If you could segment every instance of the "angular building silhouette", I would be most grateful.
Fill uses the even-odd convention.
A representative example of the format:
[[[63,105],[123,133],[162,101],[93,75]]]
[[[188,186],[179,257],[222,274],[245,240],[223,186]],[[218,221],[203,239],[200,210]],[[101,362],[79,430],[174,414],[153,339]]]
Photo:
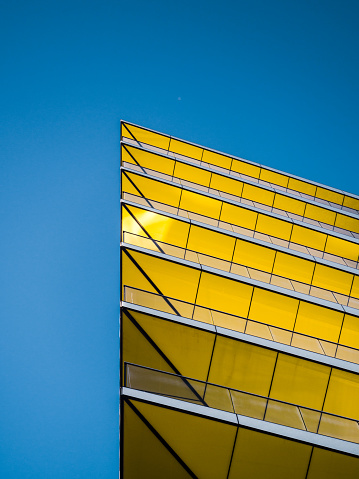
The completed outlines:
[[[250,479],[260,478],[287,479],[335,479],[359,478],[359,197],[122,121],[121,162],[121,252],[120,383],[120,476],[125,479],[149,478]]]

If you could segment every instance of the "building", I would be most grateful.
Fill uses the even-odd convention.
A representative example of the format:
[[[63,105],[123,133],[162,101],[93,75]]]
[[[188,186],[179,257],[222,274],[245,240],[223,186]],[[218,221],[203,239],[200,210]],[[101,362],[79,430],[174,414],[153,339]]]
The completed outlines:
[[[120,474],[124,479],[153,478],[245,479],[250,478],[332,479],[359,478],[359,197],[128,123],[123,121],[121,149],[121,315]]]

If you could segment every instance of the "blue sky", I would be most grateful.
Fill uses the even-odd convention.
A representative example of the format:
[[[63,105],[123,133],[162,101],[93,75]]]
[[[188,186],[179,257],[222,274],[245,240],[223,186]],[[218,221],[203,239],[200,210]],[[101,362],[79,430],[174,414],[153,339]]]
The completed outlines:
[[[123,119],[358,194],[359,63],[358,1],[334,1],[187,1],[41,0],[2,2],[0,16],[1,66],[0,85],[0,203],[1,207],[0,372],[0,476],[7,479],[22,478],[117,478],[118,470],[118,216],[119,120]]]

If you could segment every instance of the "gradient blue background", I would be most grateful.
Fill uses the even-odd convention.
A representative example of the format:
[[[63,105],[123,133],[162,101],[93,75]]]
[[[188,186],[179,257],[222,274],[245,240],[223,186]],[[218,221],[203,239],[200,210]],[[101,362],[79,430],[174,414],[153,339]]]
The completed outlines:
[[[358,65],[359,33],[358,29],[359,7],[358,1],[279,1],[186,1],[41,0],[1,2],[0,22],[1,62],[0,88],[1,274],[0,303],[0,478],[117,478],[118,472],[118,200],[119,122],[121,118],[195,142],[359,194],[358,181],[359,69]]]

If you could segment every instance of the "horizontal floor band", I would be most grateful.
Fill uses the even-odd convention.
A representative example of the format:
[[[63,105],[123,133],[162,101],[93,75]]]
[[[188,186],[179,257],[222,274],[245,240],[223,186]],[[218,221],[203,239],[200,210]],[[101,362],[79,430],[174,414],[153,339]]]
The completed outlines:
[[[190,219],[144,205],[140,205],[132,201],[121,199],[121,204],[143,209],[144,210],[158,214],[176,220],[190,224],[216,232],[251,243],[255,244],[296,257],[314,262],[319,264],[350,273],[355,275],[359,275],[358,269],[330,261],[326,259],[317,257],[275,244],[266,242],[262,240],[237,233],[218,227],[203,223],[199,221]]]
[[[123,301],[121,301],[121,308],[134,311],[153,316],[169,321],[184,325],[230,338],[255,345],[303,359],[357,374],[359,374],[359,365],[354,363],[309,351],[262,338],[239,332],[191,319],[160,311],[143,306]]]
[[[202,417],[251,429],[261,432],[328,449],[338,452],[354,455],[359,457],[359,445],[346,441],[288,427],[240,415],[195,404],[188,402],[170,398],[125,387],[121,387],[120,394],[122,398],[132,399],[146,402],[155,405]]]
[[[196,263],[185,259],[179,258],[151,250],[127,243],[121,242],[120,247],[125,249],[134,251],[158,258],[195,269],[204,271],[225,278],[231,279],[251,286],[256,287],[280,294],[287,297],[293,298],[343,313],[346,313],[359,318],[359,310],[343,305],[335,303],[319,298],[294,291],[288,290],[272,284],[261,282],[260,281],[239,275]]]
[[[330,205],[326,205],[312,199],[299,196],[287,191],[276,190],[266,185],[247,179],[237,177],[223,171],[215,170],[211,168],[180,158],[164,153],[156,152],[141,145],[134,146],[131,142],[122,139],[121,144],[143,151],[160,156],[164,158],[179,162],[189,166],[192,166],[204,171],[217,174],[224,177],[247,184],[253,186],[258,187],[264,190],[290,198],[301,202],[310,204],[319,208],[341,214],[349,217],[358,220],[358,215],[339,208],[334,207]]]
[[[207,151],[219,154],[232,159],[232,158],[249,164],[261,168],[298,180],[302,181],[306,183],[326,189],[355,199],[359,199],[359,196],[330,186],[326,185],[292,174],[267,166],[233,155],[209,148],[202,145],[185,140],[144,127],[133,123],[122,120],[121,123],[132,126],[136,127],[143,130],[158,134],[167,138],[179,141],[185,144],[192,145]]]

